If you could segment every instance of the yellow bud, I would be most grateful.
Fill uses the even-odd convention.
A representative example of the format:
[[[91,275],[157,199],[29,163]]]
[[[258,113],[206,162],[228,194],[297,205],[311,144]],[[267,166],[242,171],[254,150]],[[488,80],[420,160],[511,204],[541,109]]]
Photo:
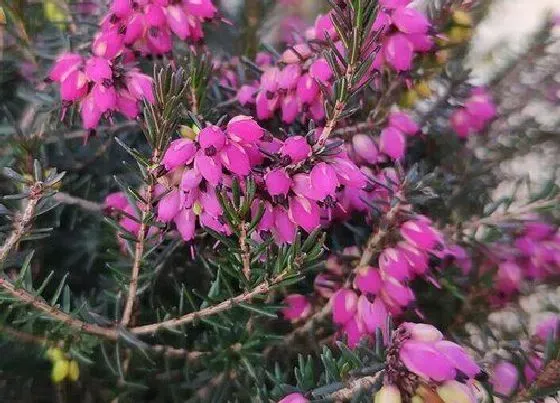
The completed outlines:
[[[195,214],[196,215],[200,215],[203,210],[203,208],[200,202],[199,201],[195,201],[193,204],[192,209]]]
[[[67,21],[67,15],[65,10],[59,6],[56,2],[52,1],[46,1],[43,3],[44,9],[44,14],[48,20],[54,23],[59,23]]]
[[[374,403],[401,403],[401,397],[399,389],[394,386],[383,386],[375,395]]]
[[[51,373],[51,378],[54,383],[58,383],[62,381],[68,376],[70,363],[66,360],[58,360],[54,362]]]
[[[420,80],[415,86],[416,91],[420,97],[425,98],[431,97],[432,93],[432,91],[430,87],[428,82],[425,80]]]
[[[424,401],[420,396],[416,395],[412,397],[411,402],[412,403],[424,403]]]
[[[75,360],[73,360],[69,362],[68,374],[68,378],[72,381],[76,382],[79,378],[80,373],[79,366],[78,362]]]
[[[471,15],[467,12],[463,10],[457,10],[453,12],[452,17],[453,22],[458,25],[467,26],[472,26],[473,23]]]
[[[467,27],[459,26],[453,26],[449,31],[447,35],[451,44],[460,44],[469,40],[471,35],[471,28]]]
[[[405,91],[401,97],[399,104],[403,107],[407,108],[411,108],[415,104],[418,99],[418,94],[414,89],[410,89],[410,90]]]
[[[58,348],[49,348],[47,351],[47,355],[48,359],[54,362],[59,361],[64,359],[64,354],[62,350]]]
[[[201,130],[197,125],[193,124],[192,127],[192,129],[197,136],[199,134]]]
[[[442,400],[446,403],[476,403],[476,400],[472,392],[465,384],[455,381],[446,381],[443,385],[437,388],[437,393]]]
[[[188,139],[195,140],[197,136],[197,133],[190,127],[183,125],[181,125],[180,128],[180,133],[181,137],[190,138]]]
[[[0,25],[6,25],[6,16],[4,11],[2,7],[0,7]]]

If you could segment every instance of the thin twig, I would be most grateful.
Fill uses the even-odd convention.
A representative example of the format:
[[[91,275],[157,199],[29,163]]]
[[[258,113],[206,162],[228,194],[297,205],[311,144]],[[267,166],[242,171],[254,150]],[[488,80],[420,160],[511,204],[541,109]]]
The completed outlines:
[[[14,249],[25,234],[27,228],[34,217],[36,208],[42,196],[42,184],[35,184],[32,189],[32,193],[28,199],[27,204],[20,218],[16,218],[13,230],[0,249],[0,265],[2,265],[10,252]]]
[[[349,401],[353,398],[356,393],[371,389],[378,382],[384,371],[381,371],[376,374],[372,376],[368,376],[360,378],[350,381],[347,387],[334,392],[326,397],[327,400],[336,402],[340,402]]]
[[[164,328],[171,328],[192,322],[198,319],[216,314],[222,312],[231,308],[238,304],[249,300],[256,296],[267,293],[271,287],[281,282],[287,276],[287,272],[279,275],[270,281],[266,281],[257,286],[252,290],[234,297],[215,305],[202,309],[198,311],[186,314],[180,317],[156,323],[135,327],[128,329],[135,334],[147,334],[154,333],[158,330]]]
[[[95,212],[99,212],[103,210],[103,204],[87,200],[76,197],[64,192],[58,192],[53,195],[53,199],[58,202],[65,204],[72,205],[77,205],[82,209],[88,211]]]
[[[127,300],[121,321],[121,324],[126,327],[130,322],[132,315],[135,301],[137,296],[138,280],[140,271],[140,267],[143,259],[146,239],[149,227],[147,224],[148,217],[151,213],[153,199],[155,187],[155,179],[151,171],[147,173],[150,175],[149,182],[146,190],[145,199],[141,209],[141,222],[136,241],[131,278],[129,283]],[[155,148],[152,157],[152,163],[156,166],[159,159],[159,152]]]
[[[118,337],[118,332],[116,328],[112,327],[102,327],[98,325],[86,323],[80,320],[75,318],[53,306],[47,303],[40,297],[32,294],[21,288],[16,288],[11,282],[4,278],[0,278],[0,288],[7,292],[20,301],[31,306],[37,310],[43,312],[52,319],[66,324],[66,325],[79,331],[95,335],[101,336],[110,340],[116,340]]]
[[[48,342],[47,338],[40,336],[31,334],[17,330],[7,326],[0,326],[0,333],[3,333],[12,338],[19,343],[20,342],[30,343],[43,345]]]

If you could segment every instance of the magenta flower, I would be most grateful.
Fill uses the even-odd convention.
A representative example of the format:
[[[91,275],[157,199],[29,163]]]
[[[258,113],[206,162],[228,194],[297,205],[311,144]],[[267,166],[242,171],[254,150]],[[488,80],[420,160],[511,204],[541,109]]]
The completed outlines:
[[[128,204],[128,200],[124,192],[115,192],[107,195],[104,202],[105,209],[116,210],[124,210]]]
[[[404,136],[402,132],[397,129],[393,127],[386,127],[381,132],[379,143],[380,149],[383,153],[394,159],[400,159],[404,157],[405,151],[406,141]]]
[[[264,135],[264,131],[251,116],[238,115],[230,120],[227,126],[227,132],[229,137],[234,141],[247,144],[252,144],[257,142]]]
[[[196,148],[192,140],[184,138],[180,138],[173,141],[168,147],[163,157],[162,162],[168,172],[179,166],[189,163],[194,156],[196,151]]]
[[[469,378],[473,378],[480,372],[480,368],[461,346],[450,341],[442,340],[435,343],[435,348],[441,353],[453,364],[456,369],[464,374]]]
[[[376,298],[372,304],[364,295],[361,295],[358,300],[357,310],[357,314],[361,322],[365,325],[366,329],[369,334],[375,334],[378,328],[380,329],[385,337],[387,336],[387,325],[388,313],[384,303],[382,302],[380,298]]]
[[[536,329],[535,334],[542,343],[547,343],[550,337],[553,340],[558,340],[560,337],[560,315],[555,314],[538,323]]]
[[[301,161],[305,159],[311,155],[311,148],[304,137],[300,136],[293,136],[287,138],[284,143],[280,150],[280,154],[284,156],[290,157],[292,163],[296,163]]]
[[[410,273],[409,264],[405,254],[401,250],[393,248],[385,248],[381,253],[379,257],[379,267],[384,275],[392,277],[400,281],[410,278]]]
[[[284,298],[284,302],[287,306],[282,309],[281,312],[284,317],[289,320],[294,321],[301,319],[308,315],[311,311],[311,305],[305,296],[298,294],[290,294]]]
[[[414,8],[408,7],[397,7],[392,15],[392,22],[401,32],[409,34],[415,34],[426,33],[430,26],[430,24],[426,16]]]
[[[438,243],[441,243],[441,234],[431,227],[429,221],[423,219],[421,220],[411,220],[402,224],[400,230],[401,236],[407,241],[419,249],[427,251],[434,249]]]
[[[352,319],[357,310],[358,300],[358,296],[352,291],[346,288],[342,288],[333,294],[331,298],[330,302],[332,306],[333,316],[333,322],[338,324],[342,324],[346,323]]]
[[[290,219],[299,226],[309,233],[320,227],[320,211],[318,205],[314,202],[300,196],[294,196],[289,199],[289,205],[288,214]]]
[[[272,196],[276,196],[281,195],[286,196],[290,188],[292,182],[290,178],[283,169],[276,169],[266,174],[265,179],[266,186],[268,193]]]
[[[310,74],[313,79],[323,82],[328,82],[332,78],[333,74],[331,67],[325,59],[317,59],[311,64],[310,69]]]
[[[172,190],[165,195],[159,201],[157,205],[157,214],[158,220],[165,222],[171,221],[177,214],[179,212],[181,203],[180,194],[178,190]]]
[[[359,343],[362,337],[365,333],[364,324],[357,318],[359,317],[354,316],[342,326],[342,334],[346,336],[347,340],[347,343],[350,348],[355,348]]]
[[[403,133],[407,135],[414,135],[419,132],[419,128],[416,122],[405,112],[396,111],[390,113],[389,118],[389,126],[393,127],[397,129]]]
[[[311,185],[316,193],[320,195],[320,200],[324,199],[329,196],[334,196],[337,187],[339,183],[335,169],[330,165],[324,162],[320,162],[313,167],[310,174]]]
[[[251,169],[250,164],[249,157],[246,151],[241,145],[231,142],[230,144],[226,145],[220,154],[221,160],[224,166],[231,172],[238,175],[244,176],[248,175]]]
[[[432,380],[437,382],[441,382],[447,380],[453,380],[456,374],[456,370],[451,362],[431,344],[417,341],[410,340],[403,343],[400,349],[399,355],[400,359],[405,365],[409,371],[413,372],[427,380]]]
[[[511,363],[507,361],[499,361],[493,368],[490,374],[490,383],[492,384],[494,391],[495,391],[505,396],[509,396],[513,394],[517,387],[518,383],[519,374],[517,368]]]
[[[352,148],[355,154],[361,159],[365,162],[373,164],[377,162],[378,154],[378,149],[376,144],[372,137],[368,135],[364,134],[357,134],[352,137]]]
[[[305,399],[303,395],[301,393],[295,392],[286,396],[277,403],[305,403],[309,402],[309,400]]]
[[[274,228],[277,240],[279,244],[288,243],[292,243],[296,235],[297,226],[290,218],[287,211],[283,207],[279,206],[274,206]]]
[[[376,295],[381,288],[382,284],[381,277],[377,269],[373,267],[369,266],[366,266],[358,268],[356,276],[354,280],[353,286],[358,289],[365,294],[371,294]]]

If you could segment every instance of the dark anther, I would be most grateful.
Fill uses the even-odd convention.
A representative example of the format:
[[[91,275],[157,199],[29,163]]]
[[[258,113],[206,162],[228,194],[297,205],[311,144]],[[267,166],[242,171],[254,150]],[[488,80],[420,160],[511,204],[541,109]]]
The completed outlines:
[[[210,146],[204,149],[205,156],[212,156],[216,155],[217,151],[216,147],[212,146]]]

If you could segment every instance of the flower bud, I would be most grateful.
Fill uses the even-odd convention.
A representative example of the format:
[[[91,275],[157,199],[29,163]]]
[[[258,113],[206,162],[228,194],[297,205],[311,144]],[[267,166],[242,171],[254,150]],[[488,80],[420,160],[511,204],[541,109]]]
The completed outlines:
[[[264,131],[252,117],[242,115],[238,115],[230,120],[227,126],[227,134],[232,140],[251,144],[256,142],[264,135]]]
[[[405,153],[406,141],[404,136],[402,132],[397,129],[393,127],[385,127],[381,132],[379,143],[380,149],[385,154],[394,159],[399,159],[403,157]]]
[[[352,147],[355,153],[362,159],[367,162],[372,163],[377,162],[378,151],[377,146],[374,141],[372,137],[366,134],[357,134],[352,137]]]
[[[285,297],[284,302],[287,306],[281,310],[282,315],[287,319],[292,321],[297,320],[303,318],[309,314],[311,310],[311,305],[305,296],[298,294],[292,294]]]
[[[358,299],[357,295],[353,291],[346,288],[342,288],[335,293],[331,298],[332,309],[333,313],[333,321],[338,324],[343,324],[349,321],[354,315],[357,309],[357,305]]]
[[[308,401],[301,393],[295,392],[286,396],[277,403],[307,403]]]
[[[399,389],[394,386],[388,385],[390,386],[383,386],[380,390],[376,392],[374,403],[401,403],[401,395]]]
[[[452,380],[450,381],[446,381],[444,384],[437,388],[437,393],[440,398],[446,403],[478,403],[473,393],[470,388],[466,385],[456,381]]]
[[[510,396],[515,390],[518,384],[519,373],[515,365],[507,361],[501,361],[495,365],[491,373],[490,378],[490,383],[492,384],[494,391],[495,391],[505,396]]]

